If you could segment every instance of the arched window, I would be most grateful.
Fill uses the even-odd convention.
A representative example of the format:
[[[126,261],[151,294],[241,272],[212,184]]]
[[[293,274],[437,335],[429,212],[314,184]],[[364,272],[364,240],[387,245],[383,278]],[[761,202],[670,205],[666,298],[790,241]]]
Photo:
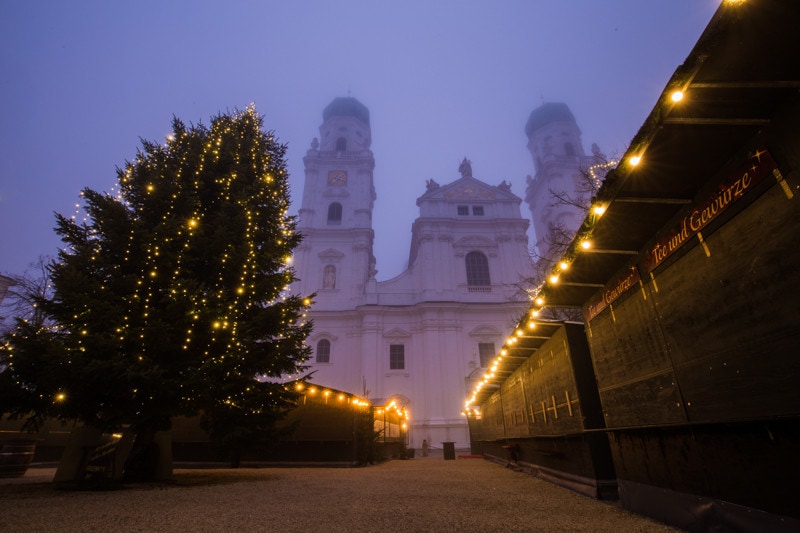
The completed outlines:
[[[336,151],[339,152],[345,152],[346,150],[347,144],[347,140],[345,137],[341,137],[337,139],[336,144]]]
[[[328,209],[327,224],[330,225],[337,225],[341,223],[342,217],[342,206],[339,202],[335,202],[330,204]]]
[[[316,363],[330,363],[330,347],[331,349],[330,341],[326,339],[322,339],[317,343],[316,352]]]
[[[487,287],[491,286],[488,261],[486,257],[483,253],[476,251],[468,253],[465,258],[467,278],[467,284],[471,287]]]

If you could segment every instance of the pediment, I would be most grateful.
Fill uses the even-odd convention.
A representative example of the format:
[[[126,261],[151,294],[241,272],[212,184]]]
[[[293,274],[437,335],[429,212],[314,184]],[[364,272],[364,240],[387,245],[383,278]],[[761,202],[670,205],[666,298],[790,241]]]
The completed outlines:
[[[486,325],[482,325],[475,328],[469,332],[469,336],[474,337],[501,337],[502,333],[494,327]]]
[[[319,253],[318,256],[321,260],[341,260],[345,255],[341,252],[332,248],[329,248]]]
[[[383,338],[406,338],[411,337],[411,333],[407,331],[400,328],[395,327],[388,331],[383,334]]]
[[[484,249],[497,247],[496,242],[486,237],[478,235],[470,235],[462,238],[453,243],[453,247],[459,248]]]
[[[418,200],[444,200],[448,201],[481,200],[485,201],[503,199],[519,199],[506,187],[501,187],[489,185],[473,177],[464,177],[446,185],[434,187],[430,187],[426,193]]]

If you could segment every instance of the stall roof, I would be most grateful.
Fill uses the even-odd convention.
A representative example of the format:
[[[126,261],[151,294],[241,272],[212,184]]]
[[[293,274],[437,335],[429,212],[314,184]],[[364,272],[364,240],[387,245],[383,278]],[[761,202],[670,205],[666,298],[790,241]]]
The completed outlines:
[[[594,204],[606,207],[602,215],[589,214],[565,254],[569,269],[558,272],[558,282],[545,282],[540,291],[544,307],[581,308],[603,287],[630,266],[661,229],[691,203],[709,180],[744,159],[758,135],[775,119],[775,112],[800,92],[800,54],[797,47],[797,30],[800,26],[800,3],[783,0],[724,0],[684,63],[673,74],[661,96],[615,169],[609,172]],[[478,403],[515,368],[513,360],[503,362],[503,372],[488,382],[472,403]],[[545,340],[520,339],[517,349],[527,347],[532,351]],[[676,102],[671,99],[674,91],[682,91],[683,98]],[[581,242],[591,239],[591,249],[582,249]],[[642,158],[638,165],[631,165],[634,156]]]

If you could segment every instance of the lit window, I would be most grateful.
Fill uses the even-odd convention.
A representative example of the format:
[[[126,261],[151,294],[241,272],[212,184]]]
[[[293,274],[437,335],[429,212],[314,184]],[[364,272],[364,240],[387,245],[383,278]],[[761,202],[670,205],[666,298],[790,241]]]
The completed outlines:
[[[330,204],[328,210],[328,214],[327,221],[328,225],[337,225],[341,223],[342,217],[342,206],[339,202],[335,202]]]
[[[330,341],[326,339],[322,339],[317,343],[316,354],[316,363],[330,363]]]
[[[482,206],[473,206],[472,208],[474,217],[475,216],[483,216],[484,214],[484,207]]]
[[[474,251],[467,254],[465,259],[467,278],[467,284],[470,286],[478,286],[487,287],[491,285],[488,261],[485,255],[480,252]]]
[[[391,370],[400,370],[405,369],[404,345],[400,344],[399,345],[393,344],[390,347],[390,360],[389,362]]]
[[[489,366],[496,353],[494,343],[479,343],[478,345],[480,362],[480,366],[484,368]]]
[[[459,216],[464,216],[469,215],[469,207],[467,206],[460,205],[456,208]]]

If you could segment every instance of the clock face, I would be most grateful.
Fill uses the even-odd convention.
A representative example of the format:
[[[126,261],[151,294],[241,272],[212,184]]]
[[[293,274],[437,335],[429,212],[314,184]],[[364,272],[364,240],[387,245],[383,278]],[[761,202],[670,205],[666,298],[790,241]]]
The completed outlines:
[[[333,170],[328,172],[328,183],[332,185],[345,185],[347,182],[347,172],[343,170]]]

